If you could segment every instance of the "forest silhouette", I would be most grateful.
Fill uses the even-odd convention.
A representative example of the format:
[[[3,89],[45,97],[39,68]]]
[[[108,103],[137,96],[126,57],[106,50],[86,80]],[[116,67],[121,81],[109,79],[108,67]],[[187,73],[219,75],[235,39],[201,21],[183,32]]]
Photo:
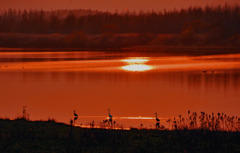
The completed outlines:
[[[190,7],[186,9],[157,12],[154,11],[150,12],[117,12],[113,13],[96,11],[70,10],[55,10],[51,11],[37,10],[23,10],[9,9],[5,11],[1,11],[0,18],[0,46],[5,47],[45,48],[73,48],[90,49],[113,48],[121,48],[135,46],[222,46],[238,47],[240,44],[240,6],[236,5],[226,5],[222,6]]]

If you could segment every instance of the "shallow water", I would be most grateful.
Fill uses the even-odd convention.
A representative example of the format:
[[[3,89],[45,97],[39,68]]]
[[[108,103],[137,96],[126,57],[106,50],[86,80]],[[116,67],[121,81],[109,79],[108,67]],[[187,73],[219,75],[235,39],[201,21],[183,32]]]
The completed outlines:
[[[21,114],[22,108],[25,104],[27,107],[27,111],[30,115],[30,119],[35,120],[53,118],[60,122],[68,123],[73,116],[74,108],[80,116],[76,124],[86,124],[94,120],[96,124],[106,118],[108,114],[107,109],[110,108],[115,120],[120,124],[137,127],[142,123],[147,127],[153,126],[154,122],[154,113],[158,111],[158,115],[162,120],[163,123],[166,118],[177,116],[180,114],[186,115],[188,110],[200,112],[200,111],[211,112],[222,112],[232,115],[239,115],[240,105],[240,54],[201,56],[164,56],[156,55],[146,56],[146,54],[126,53],[82,52],[2,52],[0,55],[0,95],[1,99],[0,108],[0,117],[7,117],[14,118]]]

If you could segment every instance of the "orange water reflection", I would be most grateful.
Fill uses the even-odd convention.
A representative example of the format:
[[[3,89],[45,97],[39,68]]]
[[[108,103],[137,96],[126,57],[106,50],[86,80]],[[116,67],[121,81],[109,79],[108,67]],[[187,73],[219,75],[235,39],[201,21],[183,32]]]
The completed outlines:
[[[223,112],[232,115],[238,115],[240,106],[240,55],[221,55],[192,57],[188,56],[178,57],[145,57],[127,58],[116,55],[118,58],[104,59],[94,59],[100,54],[90,54],[82,53],[72,55],[66,54],[67,60],[63,60],[65,56],[59,53],[62,56],[61,61],[50,60],[34,61],[35,54],[30,57],[22,57],[26,54],[22,52],[21,59],[14,59],[12,55],[5,55],[0,62],[0,95],[1,99],[0,108],[0,117],[8,117],[13,118],[21,114],[22,106],[26,105],[31,120],[35,120],[53,118],[58,121],[68,123],[73,114],[74,108],[79,116],[76,125],[87,125],[94,120],[96,125],[108,116],[106,109],[111,107],[111,113],[116,122],[125,126],[132,126],[136,127],[142,124],[146,127],[155,125],[154,113],[158,112],[161,124],[165,122],[163,118],[178,116],[179,114],[186,115],[187,110],[211,112]],[[49,54],[45,53],[43,59],[47,58]],[[134,70],[138,71],[142,73],[130,73]],[[150,66],[149,70],[143,69],[147,66]],[[71,57],[80,57],[76,60]],[[27,52],[26,56],[31,56]],[[29,58],[32,60],[25,60]],[[129,70],[123,68],[129,68]]]

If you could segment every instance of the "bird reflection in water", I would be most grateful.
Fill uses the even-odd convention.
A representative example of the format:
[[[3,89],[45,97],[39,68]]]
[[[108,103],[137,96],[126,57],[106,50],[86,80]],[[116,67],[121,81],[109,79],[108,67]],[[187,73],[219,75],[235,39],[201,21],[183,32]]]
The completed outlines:
[[[136,72],[147,71],[153,69],[153,66],[147,65],[146,62],[150,61],[146,58],[141,58],[137,57],[135,58],[130,58],[121,60],[121,61],[126,63],[129,65],[123,66],[121,68],[122,70]]]

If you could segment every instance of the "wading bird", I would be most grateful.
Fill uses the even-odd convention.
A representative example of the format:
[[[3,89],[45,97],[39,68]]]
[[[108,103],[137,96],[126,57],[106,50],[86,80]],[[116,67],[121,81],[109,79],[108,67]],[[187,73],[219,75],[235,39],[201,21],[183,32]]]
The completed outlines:
[[[75,125],[75,121],[78,119],[78,115],[74,109],[74,123]]]
[[[157,116],[157,113],[155,113],[156,117],[156,121],[159,122],[160,122],[160,120]]]
[[[156,128],[160,128],[160,120],[157,116],[157,113],[155,113],[156,117],[156,123],[157,121],[156,126]]]
[[[112,115],[110,113],[110,109],[106,109],[108,110],[109,120],[109,121],[111,124],[112,126]]]

